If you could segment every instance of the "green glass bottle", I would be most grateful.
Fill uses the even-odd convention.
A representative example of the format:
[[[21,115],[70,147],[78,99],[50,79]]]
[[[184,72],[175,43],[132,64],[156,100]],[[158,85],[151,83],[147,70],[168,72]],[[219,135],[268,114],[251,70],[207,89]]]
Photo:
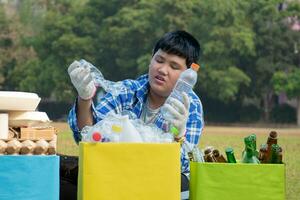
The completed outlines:
[[[271,149],[271,154],[270,163],[278,164],[282,163],[282,150],[280,146],[276,144],[272,144]]]
[[[256,140],[256,135],[255,134],[251,134],[250,136],[249,134],[249,137],[253,143],[253,147],[255,150],[255,155],[258,159],[259,156],[259,152],[257,151]]]
[[[227,162],[230,163],[236,163],[236,160],[234,154],[233,148],[229,147],[228,146],[225,150],[225,151],[227,158]]]
[[[282,149],[283,148],[279,147],[278,160],[278,161],[281,165],[283,163],[282,159],[283,155]]]
[[[256,154],[257,154],[256,151],[254,141],[252,137],[253,136],[247,136],[249,137],[245,137],[244,140],[245,146],[245,150],[243,151],[242,162],[245,163],[254,163],[259,164],[260,162],[257,157]]]

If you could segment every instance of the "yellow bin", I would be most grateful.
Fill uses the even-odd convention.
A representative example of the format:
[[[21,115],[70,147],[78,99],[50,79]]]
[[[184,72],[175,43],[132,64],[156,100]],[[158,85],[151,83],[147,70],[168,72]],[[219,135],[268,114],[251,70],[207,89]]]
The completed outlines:
[[[138,143],[88,143],[80,142],[79,170],[78,187],[78,199],[83,200],[132,200],[136,199],[141,200],[180,200],[180,146],[178,143],[160,144]]]

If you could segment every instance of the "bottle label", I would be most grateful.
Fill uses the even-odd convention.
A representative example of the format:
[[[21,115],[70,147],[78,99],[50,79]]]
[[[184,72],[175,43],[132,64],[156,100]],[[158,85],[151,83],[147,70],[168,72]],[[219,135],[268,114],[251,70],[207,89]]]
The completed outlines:
[[[177,111],[176,106],[174,106],[172,102],[171,102],[169,97],[171,97],[178,100],[179,101],[183,103],[182,91],[188,94],[191,91],[192,87],[192,86],[183,80],[181,79],[179,79],[176,84],[170,95],[167,99],[167,102],[164,102],[170,104],[172,106],[173,106]],[[161,112],[165,119],[173,119],[173,115],[168,112],[167,109],[166,110],[164,106],[161,108]]]
[[[182,96],[182,92],[184,92],[188,94],[191,90],[191,85],[186,82],[182,80],[178,80],[177,84],[176,84],[174,89],[173,92],[172,97],[176,98],[177,99],[182,102],[183,102]]]

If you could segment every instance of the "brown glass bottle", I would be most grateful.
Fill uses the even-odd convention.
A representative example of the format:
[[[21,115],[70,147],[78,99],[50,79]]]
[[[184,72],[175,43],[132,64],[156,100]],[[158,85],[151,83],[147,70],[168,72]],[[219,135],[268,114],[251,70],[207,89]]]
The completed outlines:
[[[266,155],[267,157],[267,144],[262,144],[260,148],[259,155],[259,157],[258,157],[261,163],[267,163],[268,161]]]
[[[210,148],[206,148],[204,151],[205,156],[204,154],[205,163],[206,162],[217,162],[217,159],[214,157],[213,152],[213,148],[209,147]]]
[[[220,154],[219,150],[215,149],[214,148],[213,153],[214,157],[216,158],[217,162],[221,162],[226,163],[227,162],[223,155],[221,154]]]
[[[278,135],[276,131],[271,131],[269,134],[267,141],[267,147],[266,158],[265,163],[269,163],[271,159],[271,155],[272,147],[273,144],[277,144],[277,135]]]

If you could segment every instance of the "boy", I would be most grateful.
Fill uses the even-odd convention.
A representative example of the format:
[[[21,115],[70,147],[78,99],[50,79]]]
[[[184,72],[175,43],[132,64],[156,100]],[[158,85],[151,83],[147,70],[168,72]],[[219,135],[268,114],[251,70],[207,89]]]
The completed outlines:
[[[76,142],[80,142],[80,130],[87,125],[92,125],[103,119],[107,113],[113,111],[119,113],[126,111],[132,112],[146,123],[153,123],[158,127],[165,131],[169,131],[170,126],[174,126],[179,130],[179,134],[176,139],[185,136],[190,149],[198,145],[203,126],[203,114],[201,101],[192,90],[189,94],[183,93],[184,104],[175,99],[172,99],[173,106],[167,105],[169,112],[173,115],[173,119],[164,119],[160,112],[160,108],[170,94],[180,74],[185,70],[193,63],[197,63],[200,52],[200,45],[194,37],[185,31],[174,31],[165,34],[156,44],[153,50],[152,58],[150,62],[148,74],[140,76],[137,80],[125,80],[122,82],[126,89],[121,91],[118,96],[107,93],[101,100],[97,106],[93,104],[92,99],[96,92],[96,88],[92,79],[89,69],[84,67],[81,63],[75,61],[69,66],[68,71],[72,82],[77,91],[79,96],[70,112],[68,121],[74,134],[74,138]],[[181,178],[182,182],[181,190],[188,191],[189,161],[186,148],[181,148],[181,168],[182,174]],[[182,196],[188,196],[186,191]]]

